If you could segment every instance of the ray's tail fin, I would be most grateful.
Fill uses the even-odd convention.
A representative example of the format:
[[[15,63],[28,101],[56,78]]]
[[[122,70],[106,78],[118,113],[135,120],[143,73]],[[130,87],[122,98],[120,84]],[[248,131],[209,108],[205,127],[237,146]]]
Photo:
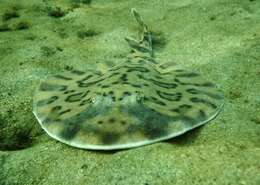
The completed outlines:
[[[147,53],[151,56],[149,57],[153,57],[152,40],[150,32],[148,29],[147,25],[144,23],[141,17],[138,12],[134,9],[131,9],[131,11],[134,17],[141,28],[142,32],[141,38],[139,41],[128,37],[124,39],[128,42],[128,43],[130,47],[134,50],[134,52],[142,54],[143,53]]]

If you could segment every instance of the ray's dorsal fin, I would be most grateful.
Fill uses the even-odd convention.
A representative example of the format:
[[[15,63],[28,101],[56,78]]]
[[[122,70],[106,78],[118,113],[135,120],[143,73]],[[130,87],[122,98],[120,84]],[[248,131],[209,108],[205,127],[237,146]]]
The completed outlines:
[[[147,26],[143,21],[141,17],[137,11],[133,8],[131,11],[135,19],[140,27],[142,31],[141,39],[139,40],[135,40],[134,38],[126,37],[125,39],[128,43],[131,48],[132,48],[134,56],[135,55],[140,56],[144,55],[147,56],[147,53],[149,57],[153,57],[152,40],[150,32]]]

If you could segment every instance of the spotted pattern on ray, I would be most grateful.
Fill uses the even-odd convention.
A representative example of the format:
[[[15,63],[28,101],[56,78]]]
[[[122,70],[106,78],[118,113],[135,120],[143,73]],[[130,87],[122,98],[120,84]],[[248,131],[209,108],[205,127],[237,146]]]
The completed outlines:
[[[119,147],[124,148],[130,147],[139,142],[148,143],[161,138],[173,136],[195,127],[215,116],[222,104],[222,95],[213,84],[206,81],[198,74],[188,72],[184,70],[174,70],[170,73],[165,73],[158,71],[153,65],[127,62],[125,64],[114,67],[105,72],[87,73],[70,71],[58,76],[50,77],[41,84],[34,99],[35,104],[34,111],[42,125],[49,134],[58,138],[66,143],[84,148],[99,146],[115,148]]]
[[[43,128],[49,135],[58,140],[65,143],[79,148],[107,150],[115,149],[128,148],[144,145],[171,138],[179,135],[203,124],[214,118],[220,110],[223,104],[223,98],[222,94],[213,83],[207,81],[198,73],[173,68],[165,70],[164,67],[158,67],[158,62],[153,58],[151,52],[147,57],[146,53],[152,50],[148,49],[143,49],[147,46],[140,41],[140,47],[135,45],[135,41],[130,40],[133,47],[136,52],[142,53],[129,58],[123,63],[104,71],[82,71],[69,69],[65,72],[50,77],[41,83],[35,94],[34,98],[33,111],[39,122]],[[151,45],[147,35],[145,38],[149,47]]]

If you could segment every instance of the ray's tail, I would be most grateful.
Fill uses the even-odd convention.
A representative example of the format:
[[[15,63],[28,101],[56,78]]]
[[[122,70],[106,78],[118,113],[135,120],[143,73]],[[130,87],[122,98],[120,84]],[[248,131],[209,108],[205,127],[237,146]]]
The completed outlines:
[[[124,39],[128,42],[128,43],[131,48],[132,48],[134,52],[140,54],[140,55],[145,54],[149,54],[151,58],[152,56],[153,58],[152,40],[150,31],[149,31],[147,26],[143,21],[141,17],[138,12],[134,9],[131,9],[131,11],[135,19],[141,28],[142,32],[141,38],[139,41],[128,37]]]

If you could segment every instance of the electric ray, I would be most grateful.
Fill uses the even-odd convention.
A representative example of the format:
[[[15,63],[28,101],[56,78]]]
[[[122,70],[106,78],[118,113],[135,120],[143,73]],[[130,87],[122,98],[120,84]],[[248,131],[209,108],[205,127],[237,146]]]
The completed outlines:
[[[219,112],[223,104],[223,98],[222,94],[214,84],[208,81],[199,74],[185,70],[179,69],[173,67],[169,68],[159,64],[153,57],[152,42],[151,36],[147,26],[137,12],[133,8],[132,12],[135,18],[142,30],[142,38],[138,41],[131,38],[125,38],[133,51],[126,58],[125,62],[110,68],[105,71],[81,71],[72,69],[60,74],[55,75],[48,78],[41,83],[34,96],[33,103],[33,112],[44,130],[52,137],[62,142],[75,147],[87,149],[108,150],[128,148],[144,145],[168,139],[180,135],[213,119]]]

